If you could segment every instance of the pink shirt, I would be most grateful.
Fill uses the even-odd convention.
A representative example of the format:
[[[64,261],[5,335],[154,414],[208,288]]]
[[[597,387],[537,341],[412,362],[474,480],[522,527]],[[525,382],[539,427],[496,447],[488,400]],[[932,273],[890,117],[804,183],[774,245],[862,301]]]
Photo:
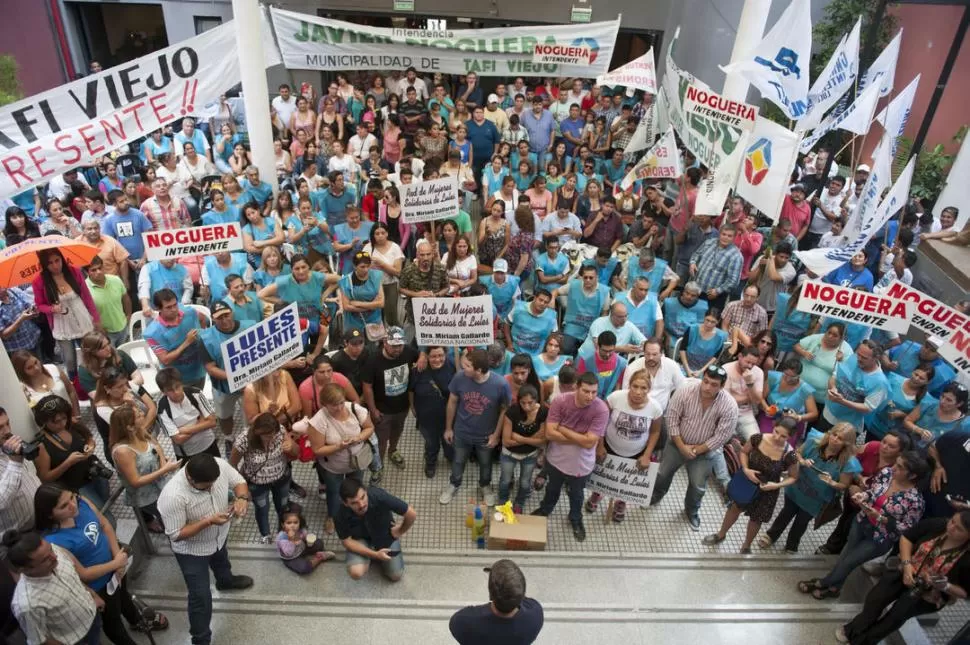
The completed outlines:
[[[559,396],[552,401],[546,423],[555,423],[578,433],[591,433],[599,437],[604,437],[609,418],[609,408],[603,400],[597,398],[589,405],[583,408],[576,406],[576,393],[566,393]],[[551,441],[547,444],[546,453],[548,462],[565,474],[576,477],[586,476],[594,470],[596,447],[583,448],[574,444]]]
[[[320,409],[319,398],[314,398],[313,380],[313,376],[307,378],[299,385],[298,390],[301,400],[310,402],[311,406],[311,410],[314,414]],[[352,388],[348,379],[343,375],[334,371],[331,377],[331,382],[342,388],[345,392]]]
[[[738,233],[734,240],[734,244],[738,247],[741,252],[743,260],[740,277],[743,280],[747,279],[754,256],[758,253],[761,247],[763,238],[762,234],[756,231],[752,231],[747,233]]]
[[[791,232],[796,238],[809,224],[812,216],[811,209],[807,201],[803,201],[796,206],[789,195],[785,195],[779,219],[786,219],[790,220],[792,224]]]

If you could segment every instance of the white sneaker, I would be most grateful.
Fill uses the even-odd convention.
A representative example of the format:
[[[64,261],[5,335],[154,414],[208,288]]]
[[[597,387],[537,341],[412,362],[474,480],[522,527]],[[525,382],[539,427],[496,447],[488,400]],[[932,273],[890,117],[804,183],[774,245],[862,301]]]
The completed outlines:
[[[838,643],[849,643],[850,641],[845,633],[844,626],[839,626],[835,632],[835,637]]]
[[[490,507],[495,506],[496,502],[496,497],[494,493],[490,487],[482,487],[481,492],[485,505]]]
[[[458,487],[451,484],[449,484],[442,492],[439,497],[438,500],[440,504],[445,505],[449,504],[458,490]]]

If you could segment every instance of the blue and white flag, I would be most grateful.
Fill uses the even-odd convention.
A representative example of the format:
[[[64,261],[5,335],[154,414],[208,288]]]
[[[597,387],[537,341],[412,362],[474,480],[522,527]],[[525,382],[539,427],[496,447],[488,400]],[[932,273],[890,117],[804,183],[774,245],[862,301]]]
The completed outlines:
[[[850,33],[844,37],[808,93],[807,113],[798,121],[798,128],[804,130],[812,129],[820,123],[826,111],[840,99],[852,86],[858,74],[859,60],[859,49],[861,22],[859,18]]]
[[[870,66],[864,75],[860,79],[858,91],[862,90],[867,86],[878,81],[880,88],[880,97],[885,97],[890,93],[894,85],[895,72],[901,44],[902,28],[899,31]]]
[[[813,148],[823,136],[832,130],[839,129],[851,132],[858,135],[863,135],[867,133],[871,125],[879,99],[879,86],[872,85],[862,92],[847,110],[836,116],[830,115],[812,131],[811,135],[803,140],[800,148],[802,152],[807,152]]]
[[[789,118],[798,119],[805,115],[808,105],[809,71],[812,44],[811,27],[810,0],[794,0],[760,43],[737,61],[720,68],[726,73],[739,73],[760,91],[763,97],[773,102],[781,108]]]
[[[909,118],[921,75],[917,74],[907,87],[894,98],[875,118],[885,129],[887,133],[891,135],[891,155],[894,156],[898,145],[898,141],[904,131]]]

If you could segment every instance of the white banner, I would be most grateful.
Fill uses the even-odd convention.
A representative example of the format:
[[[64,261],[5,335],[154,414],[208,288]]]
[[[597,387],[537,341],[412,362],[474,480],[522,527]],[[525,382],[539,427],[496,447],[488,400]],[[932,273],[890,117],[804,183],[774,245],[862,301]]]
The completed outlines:
[[[917,74],[914,78],[875,118],[885,129],[887,133],[891,135],[891,149],[890,158],[894,157],[897,149],[899,137],[902,136],[909,118],[921,75]]]
[[[607,72],[619,26],[619,19],[597,23],[492,28],[482,29],[433,30],[373,27],[287,11],[272,7],[271,16],[286,69],[308,69],[329,71],[403,69],[413,66],[419,71],[464,74],[474,71],[480,76],[567,76],[592,77]],[[538,63],[533,61],[536,44],[584,47],[590,49],[589,64]]]
[[[890,190],[880,202],[871,225],[867,230],[873,226],[870,236],[881,229],[896,213],[905,206],[909,196],[909,190],[915,168],[916,157],[909,160]],[[847,239],[853,239],[862,232],[864,222],[857,216],[858,208],[849,218],[842,230]],[[878,154],[872,167],[887,177],[891,177],[891,159]],[[884,164],[880,169],[879,164]]]
[[[852,288],[829,284],[816,280],[809,280],[804,283],[797,305],[797,310],[823,317],[830,317],[854,323],[867,325],[884,330],[904,334],[909,330],[911,314],[913,310],[912,304],[886,296],[881,296]]]
[[[743,131],[751,131],[754,127],[758,114],[758,108],[720,95],[695,83],[688,86],[683,105],[684,112],[693,115],[697,115],[730,125]]]
[[[659,470],[659,463],[651,462],[646,472],[637,468],[637,460],[608,454],[602,463],[597,463],[589,479],[587,486],[590,490],[601,493],[605,497],[623,501],[631,506],[645,507],[650,505],[654,486]]]
[[[880,97],[888,96],[894,85],[895,72],[901,44],[902,27],[860,79],[858,90],[861,91],[870,84],[877,83],[880,88]]]
[[[416,342],[420,346],[486,346],[494,342],[493,323],[493,305],[491,295],[456,298],[412,298],[415,321]]]
[[[738,61],[720,68],[726,73],[738,73],[747,79],[761,92],[762,96],[779,106],[789,118],[798,119],[806,113],[812,43],[810,0],[793,0],[780,18],[760,43]]]
[[[959,232],[970,219],[970,169],[970,146],[967,142],[969,138],[965,137],[949,171],[945,185],[935,203],[934,209],[937,219],[945,207],[958,207],[958,215],[953,230]]]
[[[240,225],[236,223],[227,223],[159,231],[150,231],[142,233],[147,260],[151,261],[191,256],[209,255],[221,252],[239,251],[243,249]]]
[[[610,87],[623,86],[629,89],[640,90],[656,95],[657,91],[656,73],[653,47],[651,47],[645,54],[604,75],[597,77],[597,85]]]
[[[640,179],[673,179],[678,177],[683,173],[680,156],[676,143],[676,139],[672,128],[668,128],[667,131],[624,178],[619,186],[624,190]]]
[[[813,130],[810,136],[806,137],[800,147],[801,151],[806,153],[813,148],[824,135],[834,129],[839,129],[863,135],[867,133],[870,128],[879,98],[879,86],[871,85],[860,94],[847,110],[836,116],[831,115]]]
[[[901,282],[897,281],[891,284],[883,295],[898,300],[904,301],[911,304],[913,308],[910,319],[911,324],[928,335],[936,336],[944,340],[954,335],[957,331],[961,331],[965,334],[970,333],[970,316],[963,314],[935,298]]]
[[[588,46],[578,45],[550,44],[540,43],[535,45],[532,59],[534,63],[545,64],[584,65],[589,65],[593,57],[592,49]]]
[[[959,329],[954,335],[949,338],[947,342],[942,345],[939,350],[939,354],[957,370],[966,376],[970,376],[970,333]]]
[[[246,385],[274,371],[303,352],[303,346],[297,304],[292,303],[264,320],[221,343],[221,350],[229,387],[232,392],[238,391]]]
[[[707,215],[716,216],[721,214],[724,209],[725,202],[730,192],[736,185],[749,135],[748,133],[743,133],[740,141],[730,156],[722,161],[717,167],[711,167],[707,175],[701,182],[698,188],[694,212],[695,215]]]
[[[767,217],[777,222],[791,179],[791,172],[796,162],[800,135],[759,115],[749,139],[751,143],[744,152],[742,170],[739,174],[736,188],[739,195],[752,204]]]
[[[459,179],[457,175],[452,175],[433,180],[401,185],[401,218],[407,224],[457,217],[460,207],[458,187]]]
[[[196,113],[240,80],[234,25],[227,23],[195,37],[132,61],[0,108],[0,199],[12,196],[75,167],[93,164],[95,159],[182,117]]]
[[[858,73],[861,20],[860,16],[849,35],[843,37],[842,41],[809,91],[808,98],[807,112],[798,122],[798,129],[809,130],[819,124],[828,109],[838,101],[853,85]]]

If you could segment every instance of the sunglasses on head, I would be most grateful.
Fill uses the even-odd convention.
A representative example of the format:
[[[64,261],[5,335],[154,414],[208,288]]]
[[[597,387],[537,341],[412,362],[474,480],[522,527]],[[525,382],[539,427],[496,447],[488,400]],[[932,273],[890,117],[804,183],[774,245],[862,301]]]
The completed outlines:
[[[716,365],[712,365],[707,368],[708,369],[704,372],[709,375],[723,377],[727,376],[726,371],[723,367]]]

